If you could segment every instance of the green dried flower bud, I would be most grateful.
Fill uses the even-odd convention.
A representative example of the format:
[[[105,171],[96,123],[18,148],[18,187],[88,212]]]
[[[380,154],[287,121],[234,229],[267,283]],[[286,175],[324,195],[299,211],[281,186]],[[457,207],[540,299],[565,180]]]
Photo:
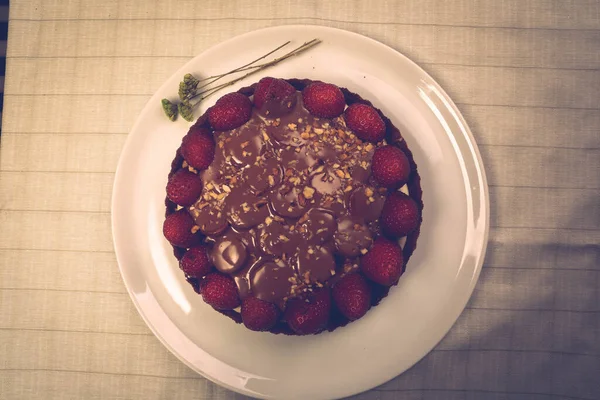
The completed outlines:
[[[175,121],[177,117],[178,113],[178,105],[172,102],[165,98],[161,100],[162,109],[166,115],[171,121]]]
[[[184,81],[186,84],[195,88],[198,84],[200,81],[191,74],[190,75],[189,73],[184,76]]]
[[[193,121],[193,111],[192,107],[189,102],[183,102],[178,104],[178,111],[181,116],[187,121],[189,122]]]
[[[179,83],[179,89],[178,93],[181,100],[184,101],[188,100],[193,97],[196,93],[197,85],[198,87],[199,80],[189,73],[184,76],[184,80]]]

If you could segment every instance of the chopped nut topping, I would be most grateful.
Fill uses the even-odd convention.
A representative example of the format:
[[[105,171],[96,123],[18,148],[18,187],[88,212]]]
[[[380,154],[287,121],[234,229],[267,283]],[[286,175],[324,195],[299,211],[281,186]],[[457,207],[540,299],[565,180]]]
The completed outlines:
[[[227,193],[230,193],[231,192],[231,188],[227,185],[222,185],[222,190]]]
[[[309,218],[307,213],[306,213],[298,220],[299,221],[297,222],[301,224],[307,221],[308,219]]]
[[[191,233],[194,234],[199,231],[200,227],[198,225],[194,225],[191,229]]]
[[[306,271],[303,275],[304,279],[304,282],[307,284],[311,283],[310,282],[310,271]]]
[[[298,204],[302,207],[304,207],[306,205],[306,201],[305,197],[301,194],[299,194],[298,197]]]
[[[303,194],[305,198],[310,199],[314,196],[315,190],[314,188],[306,186],[303,190]]]

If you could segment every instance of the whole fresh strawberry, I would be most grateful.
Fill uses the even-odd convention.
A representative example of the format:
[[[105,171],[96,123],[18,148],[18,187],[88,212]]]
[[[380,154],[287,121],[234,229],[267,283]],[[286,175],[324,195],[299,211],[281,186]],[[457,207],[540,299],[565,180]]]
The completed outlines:
[[[180,267],[188,276],[196,278],[201,278],[210,273],[213,269],[212,264],[210,260],[205,246],[200,245],[192,248],[185,252],[179,263]]]
[[[401,247],[395,242],[382,237],[377,239],[367,253],[360,259],[360,268],[364,275],[369,279],[374,282],[384,286],[390,286],[396,283],[402,274],[403,270],[403,259]]]
[[[216,272],[214,272],[207,275],[200,283],[200,292],[204,301],[217,310],[232,310],[240,305],[240,301],[237,287],[234,280],[228,275]]]
[[[386,145],[387,146],[378,147],[375,151],[372,158],[372,175],[376,182],[383,186],[388,188],[399,187],[405,184],[410,176],[411,170],[409,161],[403,151],[394,146]]]
[[[238,127],[244,124],[250,119],[252,112],[252,104],[249,98],[241,93],[234,92],[225,95],[218,100],[215,105],[208,110],[208,119],[211,126],[214,130],[221,131],[230,130]]]
[[[295,99],[296,89],[290,84],[284,80],[270,77],[265,77],[259,81],[254,92],[253,98],[254,104],[259,110],[266,105],[272,108],[283,109],[290,109],[295,103]]]
[[[211,132],[204,128],[192,127],[188,133],[183,139],[180,151],[183,157],[189,165],[198,170],[206,169],[212,162],[214,158],[215,148],[215,143]]]
[[[307,86],[302,92],[303,103],[306,109],[313,115],[317,117],[328,118],[335,118],[343,113],[345,106],[345,100],[342,91],[336,86],[332,84],[320,82],[314,82]]]
[[[358,273],[352,273],[344,277],[334,285],[332,293],[335,304],[342,314],[351,321],[361,318],[368,311],[371,306],[371,288],[368,282]]]
[[[251,296],[244,299],[242,303],[241,310],[242,321],[247,328],[256,331],[265,331],[270,329],[277,323],[279,316],[279,310],[275,304],[261,300],[253,296]]]
[[[170,177],[166,187],[167,197],[176,204],[183,206],[191,206],[198,198],[202,191],[202,181],[198,175],[186,169],[181,169],[175,173]]]
[[[324,288],[310,295],[306,298],[295,298],[289,301],[284,314],[284,318],[290,328],[296,333],[300,335],[307,335],[317,333],[323,330],[327,325],[329,320],[331,307],[331,295],[329,289]]]
[[[200,242],[201,236],[194,231],[195,222],[188,212],[184,209],[181,209],[167,216],[163,224],[163,233],[166,239],[174,246],[184,248],[192,247]]]
[[[380,218],[380,224],[383,231],[386,235],[393,237],[402,237],[413,231],[418,226],[420,219],[420,212],[417,203],[409,196],[401,192],[394,192],[388,196],[384,204]]]
[[[368,105],[359,103],[354,103],[348,107],[344,113],[344,117],[347,127],[351,129],[360,139],[367,141],[376,143],[384,139],[386,131],[386,127],[385,123],[377,111],[372,107]]]

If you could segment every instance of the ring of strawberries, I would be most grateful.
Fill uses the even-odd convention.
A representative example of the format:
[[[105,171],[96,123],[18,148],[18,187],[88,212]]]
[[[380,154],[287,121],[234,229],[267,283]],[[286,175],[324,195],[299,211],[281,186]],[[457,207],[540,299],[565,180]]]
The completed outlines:
[[[387,294],[390,287],[397,284],[415,247],[420,228],[422,209],[420,182],[412,156],[398,130],[380,111],[354,93],[328,83],[294,79],[285,80],[268,77],[247,88],[223,96],[189,129],[173,162],[166,189],[167,212],[163,227],[163,234],[173,247],[181,268],[189,282],[193,284],[206,303],[251,330],[300,335],[313,334],[337,328],[362,317]],[[284,309],[251,295],[241,299],[235,281],[230,275],[217,271],[211,263],[208,246],[185,207],[191,205],[200,195],[204,184],[198,173],[211,165],[215,152],[215,141],[212,131],[227,131],[245,124],[251,117],[253,108],[276,102],[284,104],[297,90],[301,91],[303,106],[314,116],[321,118],[343,118],[346,125],[360,140],[377,144],[371,160],[371,173],[374,180],[388,191],[379,219],[380,233],[366,253],[360,256],[359,269],[346,274],[339,274],[332,284],[327,282],[304,296],[289,298]],[[398,238],[407,237],[404,246],[399,245]],[[408,187],[408,195],[401,191],[400,187]]]

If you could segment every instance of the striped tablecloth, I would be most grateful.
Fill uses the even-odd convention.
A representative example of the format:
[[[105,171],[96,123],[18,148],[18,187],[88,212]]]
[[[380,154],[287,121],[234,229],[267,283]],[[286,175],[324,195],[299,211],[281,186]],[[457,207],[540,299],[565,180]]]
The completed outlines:
[[[115,168],[126,136],[141,109],[160,84],[191,57],[224,40],[258,28],[284,24],[320,24],[362,33],[400,50],[427,70],[449,93],[464,114],[480,147],[489,178],[492,210],[490,244],[480,281],[464,313],[444,340],[418,364],[403,375],[355,399],[392,399],[591,400],[600,398],[600,6],[599,0],[455,0],[360,1],[340,0],[281,1],[23,0],[11,3],[0,161],[0,399],[230,399],[242,397],[219,387],[196,375],[168,352],[148,330],[131,303],[117,270],[110,229],[110,200]]]

